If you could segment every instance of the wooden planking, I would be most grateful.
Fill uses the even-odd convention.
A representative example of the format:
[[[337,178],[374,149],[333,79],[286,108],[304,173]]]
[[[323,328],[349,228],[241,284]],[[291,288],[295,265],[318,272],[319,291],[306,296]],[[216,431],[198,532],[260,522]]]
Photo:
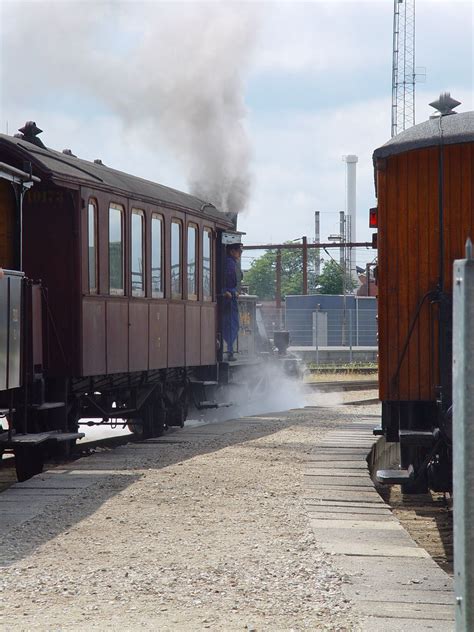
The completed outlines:
[[[125,298],[106,301],[106,334],[107,372],[108,374],[124,372],[128,372],[128,343],[129,339],[128,312],[128,300]]]
[[[398,223],[398,241],[397,245],[398,259],[398,326],[397,330],[398,340],[398,352],[393,370],[395,374],[405,345],[410,324],[409,285],[412,280],[410,276],[410,270],[408,264],[411,251],[411,237],[408,224],[408,201],[407,194],[408,170],[408,159],[407,154],[402,154],[396,157],[398,182],[395,208],[397,209],[396,214],[392,219]],[[396,391],[402,393],[408,393],[409,383],[409,367],[407,354],[404,355],[396,384]]]
[[[418,272],[416,276],[418,295],[421,299],[430,288],[430,267],[431,263],[429,241],[431,214],[429,204],[429,193],[432,183],[430,169],[430,150],[419,151],[417,201],[418,215],[420,226],[418,233],[419,244],[418,257]],[[431,354],[429,315],[430,307],[428,303],[422,307],[420,323],[418,325],[419,353],[419,379],[420,383],[419,398],[426,400],[431,399],[431,382],[430,378]]]
[[[201,310],[201,365],[208,365],[215,364],[216,360],[216,330],[217,308],[216,303],[203,303]]]
[[[82,304],[82,375],[85,376],[106,374],[106,305],[105,300],[93,297],[83,297]]]
[[[185,363],[185,306],[184,302],[173,301],[169,303],[168,308],[168,367],[183,367]]]
[[[388,392],[387,350],[386,335],[388,325],[387,298],[385,294],[381,295],[381,292],[385,286],[380,281],[386,276],[386,267],[382,263],[387,261],[386,252],[386,228],[387,224],[386,217],[387,210],[386,205],[386,200],[387,196],[386,192],[387,182],[386,169],[381,164],[377,164],[377,170],[376,174],[378,203],[378,231],[377,235],[378,257],[378,320],[377,324],[378,330],[379,362],[379,395],[381,399],[385,399]]]
[[[149,308],[148,303],[144,300],[132,300],[129,301],[129,371],[137,371],[148,370],[149,366]]]
[[[472,158],[473,144],[447,146],[445,150],[445,166],[446,170],[444,202],[445,206],[446,221],[449,228],[448,232],[453,236],[447,241],[445,266],[446,288],[452,292],[452,261],[464,257],[465,245],[466,238],[471,234],[473,206],[472,187],[472,179],[473,175]]]
[[[185,311],[186,343],[185,358],[186,366],[198,366],[201,362],[201,306],[197,303],[187,302]]]
[[[406,292],[407,302],[407,335],[415,316],[419,301],[424,292],[420,285],[423,281],[420,274],[419,265],[420,243],[420,211],[418,203],[419,152],[408,152],[407,157],[407,259],[408,275]],[[402,371],[407,374],[407,391],[409,400],[417,400],[421,397],[419,387],[420,381],[420,353],[419,346],[420,316],[413,330],[405,357]]]
[[[426,301],[422,308],[401,368],[397,389],[394,379],[399,359],[419,303],[428,291],[435,290],[438,283],[440,267],[439,192],[438,188],[439,148],[427,148],[392,157],[386,161],[385,169],[378,169],[379,227],[379,308],[380,392],[382,400],[434,400],[434,387],[439,381],[438,350],[438,308]],[[468,235],[474,236],[474,198],[473,191],[474,169],[474,147],[472,143],[444,146],[444,233],[443,237],[445,289],[450,292],[452,288],[452,264],[454,259],[463,257],[465,240]]]
[[[167,335],[168,321],[168,306],[166,302],[149,302],[149,366],[150,370],[164,368],[167,366],[168,343]]]

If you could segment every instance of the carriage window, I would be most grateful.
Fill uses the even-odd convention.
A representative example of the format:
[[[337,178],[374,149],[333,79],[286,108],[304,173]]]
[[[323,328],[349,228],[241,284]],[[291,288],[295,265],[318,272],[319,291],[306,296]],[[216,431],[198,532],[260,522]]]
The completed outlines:
[[[89,294],[97,294],[97,260],[98,262],[97,253],[97,208],[95,200],[90,200],[88,206],[88,276]]]
[[[120,295],[124,295],[124,279],[123,234],[123,207],[112,203],[109,208],[109,282],[110,294]]]
[[[197,240],[198,236],[198,229],[195,224],[188,225],[187,238],[187,273],[188,295],[188,300],[197,300],[198,289],[197,276],[197,260],[198,244]]]
[[[212,231],[206,227],[203,232],[203,300],[212,301],[212,276],[211,272],[212,256]]]
[[[162,267],[163,269],[163,219],[160,215],[152,214],[151,237],[152,263],[152,274],[151,278],[152,286],[152,297],[163,297],[164,293],[163,286]]]
[[[137,296],[144,296],[144,241],[143,237],[144,233],[144,216],[142,211],[136,209],[132,209],[131,244],[131,279],[132,295]]]
[[[182,241],[182,223],[178,220],[173,220],[171,226],[171,290],[172,298],[182,298],[182,282],[181,263]]]

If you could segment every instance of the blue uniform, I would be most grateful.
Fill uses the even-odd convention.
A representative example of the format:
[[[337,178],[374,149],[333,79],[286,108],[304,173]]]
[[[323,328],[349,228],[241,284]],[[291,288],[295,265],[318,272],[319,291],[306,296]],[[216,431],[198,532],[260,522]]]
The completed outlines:
[[[239,313],[237,291],[237,262],[230,256],[228,256],[226,262],[225,286],[223,289],[223,295],[227,292],[231,293],[231,298],[224,297],[223,320],[223,337],[227,345],[227,349],[229,353],[233,353],[233,346],[237,338],[239,327]]]

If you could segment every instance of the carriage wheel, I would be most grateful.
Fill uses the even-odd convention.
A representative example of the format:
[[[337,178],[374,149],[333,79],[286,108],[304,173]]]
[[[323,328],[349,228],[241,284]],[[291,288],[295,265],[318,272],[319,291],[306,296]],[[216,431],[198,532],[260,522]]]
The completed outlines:
[[[162,436],[165,429],[166,415],[166,411],[158,407],[155,402],[147,405],[140,411],[140,415],[135,423],[133,419],[127,424],[128,428],[137,439],[141,440],[145,440],[150,438]]]

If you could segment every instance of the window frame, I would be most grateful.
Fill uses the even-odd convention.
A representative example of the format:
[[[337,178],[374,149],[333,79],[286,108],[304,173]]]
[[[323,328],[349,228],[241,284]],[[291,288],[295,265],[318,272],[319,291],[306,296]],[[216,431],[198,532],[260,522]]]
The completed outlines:
[[[87,258],[87,279],[88,295],[98,295],[99,277],[99,272],[98,241],[98,206],[96,198],[89,198],[87,208],[87,238],[86,242]],[[94,262],[95,282],[95,286],[91,288],[91,272],[89,247],[90,239],[90,216],[91,206],[94,214]]]
[[[145,247],[146,223],[145,212],[141,209],[132,207],[130,215],[130,283],[131,295],[135,297],[144,297],[146,292],[146,251]],[[141,216],[141,224],[142,268],[142,290],[133,289],[133,215]]]
[[[191,221],[187,223],[186,246],[187,244],[186,253],[186,276],[187,298],[188,300],[197,301],[199,296],[199,251],[200,253],[199,245],[199,227],[197,223]],[[189,263],[188,259],[189,253],[189,233],[191,228],[195,231],[194,244],[194,286],[195,292],[189,294]]]
[[[125,225],[125,208],[123,204],[112,202],[110,202],[108,209],[108,261],[109,265],[108,276],[108,283],[109,295],[114,296],[125,296],[125,233],[124,229]],[[111,288],[110,243],[110,210],[116,210],[120,212],[121,220],[121,238],[122,250],[121,254],[122,276],[122,288]]]
[[[152,298],[164,298],[165,294],[165,219],[163,214],[158,212],[153,211],[151,216],[150,233],[150,242],[151,246],[150,261],[150,272],[151,294]],[[161,289],[157,291],[153,289],[153,260],[154,250],[153,231],[154,221],[158,220],[161,224],[160,239],[160,285]]]
[[[214,236],[214,232],[212,228],[204,225],[202,232],[202,300],[205,302],[213,302],[214,298],[213,277],[214,279],[213,270],[213,252]],[[205,290],[206,287],[204,281],[205,266],[204,265],[204,240],[207,234],[209,241],[209,293],[210,294],[206,295]]]
[[[170,225],[170,281],[171,279],[170,288],[170,295],[172,300],[183,300],[183,240],[183,221],[176,217],[172,217]],[[174,292],[173,283],[173,226],[176,225],[179,227],[180,244],[179,242],[179,265],[180,275],[179,280],[180,288],[180,292]]]

